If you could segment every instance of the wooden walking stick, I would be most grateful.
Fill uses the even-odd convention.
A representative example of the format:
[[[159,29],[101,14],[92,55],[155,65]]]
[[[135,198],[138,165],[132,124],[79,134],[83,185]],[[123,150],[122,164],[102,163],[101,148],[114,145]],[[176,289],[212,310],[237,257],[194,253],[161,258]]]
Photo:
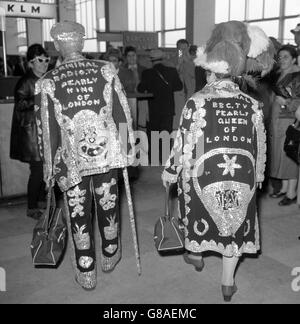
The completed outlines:
[[[135,252],[136,262],[139,276],[140,274],[141,276],[141,266],[139,249],[137,236],[136,225],[135,217],[133,209],[133,205],[131,193],[129,183],[128,173],[127,168],[123,168],[123,176],[125,185],[127,200],[128,201],[129,213],[130,220],[132,233],[134,246]]]

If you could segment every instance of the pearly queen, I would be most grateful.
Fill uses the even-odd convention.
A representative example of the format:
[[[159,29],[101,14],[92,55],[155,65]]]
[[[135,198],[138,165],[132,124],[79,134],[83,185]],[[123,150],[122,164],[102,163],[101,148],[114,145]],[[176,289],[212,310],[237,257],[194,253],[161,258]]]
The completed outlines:
[[[239,256],[245,253],[255,253],[260,249],[258,225],[256,206],[256,184],[263,181],[266,157],[266,139],[263,122],[263,116],[257,101],[240,91],[239,87],[228,78],[210,83],[201,91],[192,96],[185,106],[174,146],[162,176],[164,181],[172,183],[178,182],[179,204],[180,216],[185,227],[186,241],[186,249],[196,254],[208,250],[217,251],[226,256]],[[226,124],[224,120],[222,116],[226,116]]]

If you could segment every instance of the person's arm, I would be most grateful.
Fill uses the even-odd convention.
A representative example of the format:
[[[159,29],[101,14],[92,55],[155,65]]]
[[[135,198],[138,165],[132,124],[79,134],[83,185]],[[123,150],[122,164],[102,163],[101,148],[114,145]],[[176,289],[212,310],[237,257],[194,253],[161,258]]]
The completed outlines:
[[[137,87],[137,91],[141,93],[150,92],[150,88],[148,84],[148,77],[149,75],[148,70],[144,70],[142,73],[141,80]]]
[[[264,181],[264,176],[266,164],[266,133],[263,118],[263,114],[261,110],[257,110],[256,114],[256,118],[254,118],[254,124],[256,132],[256,181],[259,185],[260,184]]]
[[[295,113],[296,120],[297,119],[299,122],[300,120],[300,104]]]
[[[135,142],[133,130],[133,122],[130,109],[126,95],[124,92],[123,86],[113,66],[111,65],[106,65],[105,67],[107,71],[106,75],[112,76],[106,80],[110,83],[112,94],[111,98],[112,102],[112,112],[113,118],[119,132],[120,139],[120,143],[122,146],[123,154],[127,155],[128,164],[133,164],[135,155]]]
[[[54,104],[52,99],[50,99],[54,97],[55,83],[50,80],[42,79],[37,82],[35,88],[35,107],[37,128],[38,144],[39,151],[44,165],[44,180],[47,187],[50,187],[54,175],[53,171],[55,160],[56,153],[59,148],[59,143],[61,135],[60,128],[55,117],[55,113]]]
[[[184,64],[189,61],[190,56],[188,52],[188,49],[187,49],[183,51],[181,49],[180,54],[178,51],[178,58],[176,68],[181,78],[184,68]]]
[[[173,71],[172,83],[172,87],[174,92],[177,91],[181,91],[183,88],[183,84],[176,69],[172,69]]]
[[[293,80],[290,86],[290,90],[292,95],[292,99],[288,100],[287,101],[287,107],[290,112],[296,112],[298,108],[299,106],[300,108],[300,73],[297,73],[293,79]]]
[[[26,79],[21,79],[17,84],[15,90],[15,96],[16,110],[20,112],[32,111],[33,113],[34,109],[34,93],[32,88],[30,84],[30,80]]]
[[[35,104],[34,106],[36,119],[37,129],[37,133],[38,147],[41,158],[44,160],[44,154],[43,135],[42,120],[41,107],[42,103],[41,88],[41,81],[38,81],[35,86],[35,93],[34,100]]]
[[[202,67],[198,66],[196,67],[195,68],[195,80],[196,84],[195,87],[195,92],[197,92],[203,89],[203,87],[207,84],[206,77],[206,72]]]
[[[198,140],[203,134],[201,128],[196,125],[196,121],[198,121],[198,117],[194,115],[198,110],[195,101],[191,99],[187,103],[183,110],[178,131],[176,137],[174,144],[162,175],[163,184],[166,185],[166,183],[176,183],[179,175],[183,168],[183,164],[188,165],[192,158],[191,153],[195,144],[196,145],[198,144],[193,142]],[[199,128],[197,130],[194,128]]]
[[[166,163],[165,168],[162,174],[162,178],[163,184],[166,188],[167,183],[176,183],[183,166],[181,157],[182,155],[182,147],[183,135],[181,126],[180,126],[177,132],[173,148],[172,149],[169,157]]]

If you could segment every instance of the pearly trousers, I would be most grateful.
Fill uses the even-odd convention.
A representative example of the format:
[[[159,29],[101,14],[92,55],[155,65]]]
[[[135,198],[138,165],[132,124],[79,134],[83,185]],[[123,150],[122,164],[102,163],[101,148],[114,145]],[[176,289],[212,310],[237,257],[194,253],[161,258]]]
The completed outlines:
[[[78,185],[68,190],[64,195],[65,204],[71,244],[73,264],[75,271],[75,279],[82,287],[90,289],[95,287],[97,283],[96,262],[96,252],[94,236],[93,216],[96,215],[102,243],[100,255],[101,257],[100,261],[103,273],[112,271],[121,258],[121,249],[119,229],[119,208],[118,185],[118,170],[112,170],[107,173],[83,177],[82,182]]]

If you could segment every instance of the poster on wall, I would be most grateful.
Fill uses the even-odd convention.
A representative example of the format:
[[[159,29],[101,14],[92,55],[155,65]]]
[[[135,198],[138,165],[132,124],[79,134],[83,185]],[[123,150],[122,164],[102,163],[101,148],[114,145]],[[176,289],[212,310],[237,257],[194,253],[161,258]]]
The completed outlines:
[[[123,35],[123,45],[124,47],[129,46],[133,46],[138,50],[146,50],[156,48],[158,47],[158,33],[152,32],[124,32]]]

